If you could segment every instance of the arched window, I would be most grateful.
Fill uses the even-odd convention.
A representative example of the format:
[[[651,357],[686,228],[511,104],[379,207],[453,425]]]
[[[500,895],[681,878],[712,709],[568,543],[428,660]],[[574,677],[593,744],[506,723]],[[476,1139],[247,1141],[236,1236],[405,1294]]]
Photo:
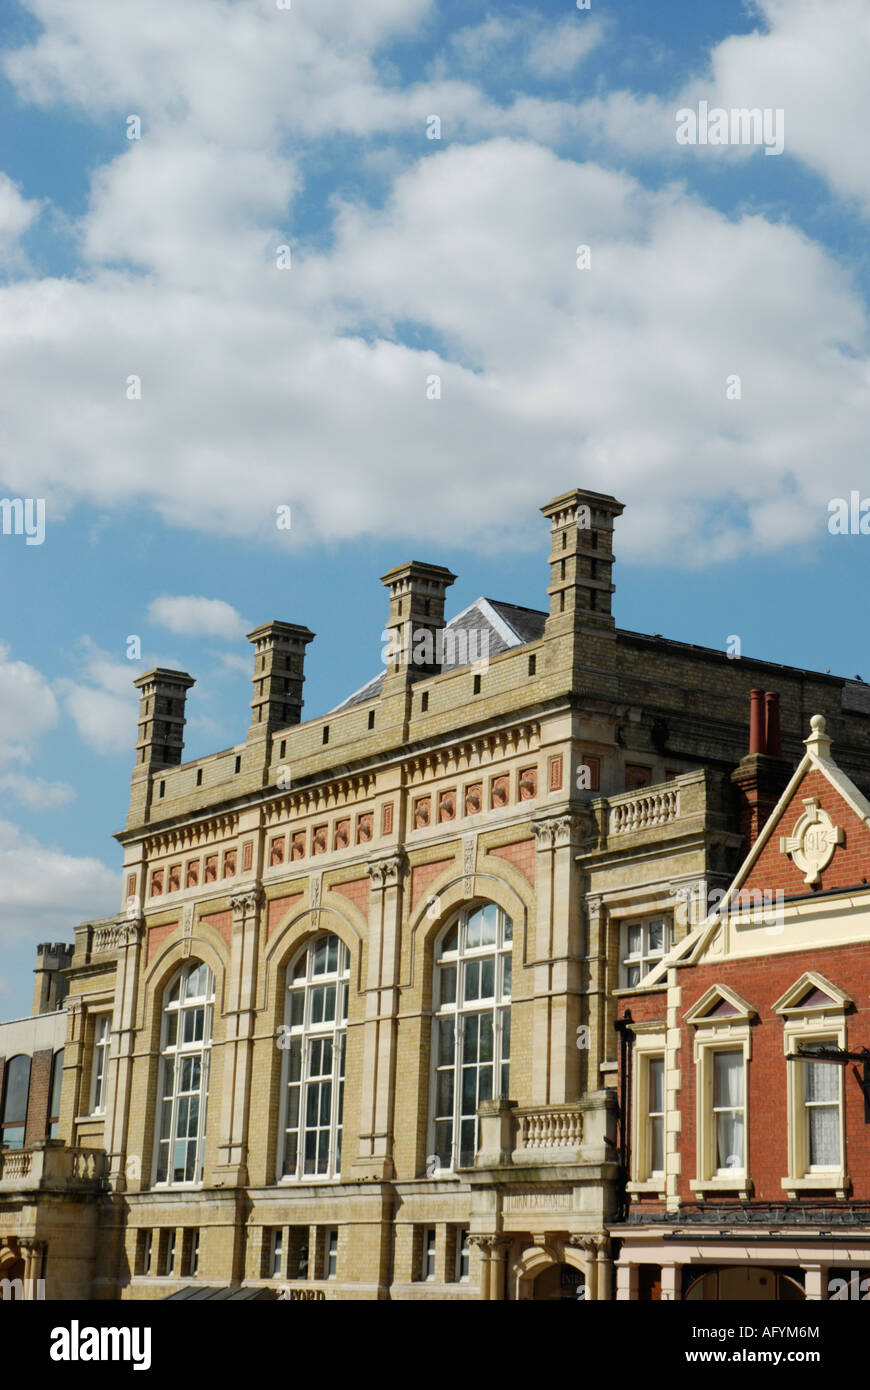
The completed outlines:
[[[48,1122],[48,1138],[55,1139],[59,1137],[59,1129],[60,1107],[63,1073],[64,1049],[60,1049],[54,1053],[52,1065]]]
[[[435,1011],[433,1040],[432,1151],[441,1170],[472,1166],[477,1146],[477,1109],[482,1101],[508,1094],[509,1081],[512,920],[493,903],[464,909],[442,934],[435,953]]]
[[[334,935],[325,934],[314,939],[287,970],[285,1022],[278,1039],[285,1054],[283,1068],[282,1150],[278,1168],[285,1178],[330,1177],[340,1172],[349,964],[349,954],[345,945]]]
[[[214,978],[209,968],[201,962],[192,961],[175,975],[164,995],[161,1041],[161,1061],[158,1097],[156,1182],[170,1184],[196,1182],[202,1177],[214,993]]]
[[[0,1144],[12,1148],[22,1148],[24,1144],[31,1065],[31,1058],[26,1055],[17,1055],[7,1061],[4,1073],[2,1119],[0,1119]]]

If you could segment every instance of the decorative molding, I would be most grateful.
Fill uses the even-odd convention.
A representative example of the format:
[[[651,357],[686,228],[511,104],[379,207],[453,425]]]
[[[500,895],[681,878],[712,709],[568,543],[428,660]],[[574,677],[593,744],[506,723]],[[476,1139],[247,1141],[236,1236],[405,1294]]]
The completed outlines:
[[[194,915],[194,909],[193,904],[187,904],[183,910],[182,943],[182,958],[186,959],[190,956]]]
[[[466,897],[471,897],[474,891],[474,883],[477,855],[477,845],[478,837],[475,833],[464,837],[462,843],[463,871],[463,891]]]
[[[366,865],[366,870],[371,880],[372,888],[377,891],[397,886],[400,880],[404,862],[404,854],[400,852],[394,852],[368,861]]]
[[[235,922],[254,916],[258,910],[262,895],[260,887],[256,886],[231,897],[229,901]]]
[[[141,921],[125,921],[94,929],[90,951],[92,955],[105,953],[123,948],[139,941],[142,931]]]
[[[585,811],[564,813],[533,820],[530,829],[537,840],[537,850],[549,850],[563,847],[588,837],[594,830],[594,821],[589,812]]]
[[[814,884],[819,881],[821,872],[830,862],[837,846],[844,843],[844,830],[842,826],[836,826],[827,811],[820,807],[818,797],[803,798],[804,811],[795,824],[792,836],[780,836],[780,852],[789,855],[798,869],[805,875],[804,880],[805,884]]]

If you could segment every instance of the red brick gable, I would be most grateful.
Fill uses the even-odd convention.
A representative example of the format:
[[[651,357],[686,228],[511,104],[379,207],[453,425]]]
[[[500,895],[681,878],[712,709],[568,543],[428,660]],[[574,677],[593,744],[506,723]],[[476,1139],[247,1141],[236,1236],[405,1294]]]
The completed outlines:
[[[739,884],[742,891],[761,890],[782,890],[785,897],[808,896],[814,892],[851,887],[870,877],[870,830],[834,786],[820,770],[811,766],[800,780],[784,810],[775,822],[765,827],[765,842],[746,879]],[[810,797],[816,798],[835,824],[844,830],[843,843],[836,847],[830,863],[822,870],[819,882],[813,887],[805,882],[805,876],[789,856],[780,849],[780,837],[792,835],[796,823],[805,811],[803,800]]]

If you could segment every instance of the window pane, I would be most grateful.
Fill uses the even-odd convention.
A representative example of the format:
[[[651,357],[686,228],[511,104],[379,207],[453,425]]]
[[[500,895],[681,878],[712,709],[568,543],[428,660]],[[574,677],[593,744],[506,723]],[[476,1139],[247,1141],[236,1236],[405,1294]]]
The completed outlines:
[[[720,1052],[715,1054],[714,1089],[714,1103],[715,1107],[743,1106],[743,1078],[744,1072],[742,1052]]]
[[[649,943],[648,948],[650,954],[661,954],[664,948],[664,919],[655,919],[649,923],[648,929],[649,937]]]
[[[664,1172],[664,1120],[662,1115],[650,1120],[650,1173]]]
[[[494,903],[488,903],[479,912],[480,926],[480,945],[495,945],[497,938],[498,910]]]
[[[836,1065],[824,1063],[810,1063],[804,1064],[805,1080],[805,1093],[807,1102],[839,1102],[839,1069]]]
[[[485,958],[481,963],[480,997],[486,999],[494,998],[495,957]]]
[[[510,998],[512,990],[512,959],[509,953],[503,957],[503,974],[502,997],[506,998]]]
[[[809,1160],[811,1166],[840,1167],[839,1106],[814,1106],[808,1111],[809,1121]]]
[[[650,1090],[650,1097],[649,1106],[651,1114],[659,1114],[664,1112],[664,1058],[652,1058],[649,1064]]]
[[[445,1065],[452,1064],[454,1060],[454,1020],[449,1018],[439,1020],[439,1036],[438,1059],[439,1065]]]
[[[717,1116],[717,1166],[721,1169],[743,1170],[743,1118],[742,1111],[722,1111]]]
[[[442,967],[440,972],[441,990],[441,1000],[442,1004],[451,1004],[456,1002],[456,965]]]
[[[24,1123],[26,1119],[31,1062],[29,1056],[19,1055],[14,1057],[7,1063],[5,1077],[5,1096],[3,1118],[3,1123]]]
[[[626,956],[632,956],[641,954],[642,944],[642,927],[640,923],[628,925],[626,935]]]
[[[482,939],[482,913],[478,910],[469,916],[466,929],[466,950],[477,949],[481,945]]]

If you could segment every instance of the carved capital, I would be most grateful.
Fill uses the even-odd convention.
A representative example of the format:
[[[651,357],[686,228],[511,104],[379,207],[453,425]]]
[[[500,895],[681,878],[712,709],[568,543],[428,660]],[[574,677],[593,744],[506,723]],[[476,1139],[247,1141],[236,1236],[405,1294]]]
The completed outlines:
[[[537,841],[539,850],[555,849],[578,843],[587,838],[594,830],[594,821],[588,811],[571,811],[532,821],[531,830]]]
[[[262,893],[261,886],[257,885],[230,898],[230,905],[235,923],[255,915],[259,909]]]
[[[404,853],[396,852],[367,861],[366,869],[374,890],[384,890],[388,888],[397,886],[400,880],[404,861]]]

